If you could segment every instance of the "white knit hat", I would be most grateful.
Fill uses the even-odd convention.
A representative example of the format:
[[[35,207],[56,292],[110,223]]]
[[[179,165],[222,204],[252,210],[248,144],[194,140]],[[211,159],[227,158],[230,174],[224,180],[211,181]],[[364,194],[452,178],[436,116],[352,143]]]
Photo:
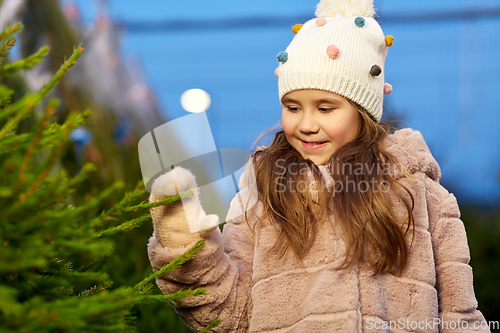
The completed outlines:
[[[373,17],[375,13],[372,0],[321,0],[317,6],[316,13],[317,18],[310,20],[304,24],[294,26],[293,31],[297,34],[285,51],[278,54],[280,64],[275,73],[278,78],[279,96],[280,100],[287,93],[295,90],[306,89],[316,89],[328,91],[339,94],[361,106],[379,122],[382,115],[384,93],[392,92],[392,87],[384,82],[384,63],[387,52],[387,47],[392,45],[393,40],[392,36],[385,36],[380,26]]]

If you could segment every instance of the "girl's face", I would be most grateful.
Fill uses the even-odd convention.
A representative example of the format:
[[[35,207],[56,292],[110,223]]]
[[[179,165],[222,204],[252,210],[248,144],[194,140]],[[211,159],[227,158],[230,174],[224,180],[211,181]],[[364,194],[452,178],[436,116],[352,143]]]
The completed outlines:
[[[344,97],[334,93],[320,90],[305,89],[293,91],[285,95],[281,100],[282,108],[282,125],[288,141],[305,159],[310,158],[317,166],[327,163],[335,151],[343,145],[358,137],[361,119],[358,109]]]

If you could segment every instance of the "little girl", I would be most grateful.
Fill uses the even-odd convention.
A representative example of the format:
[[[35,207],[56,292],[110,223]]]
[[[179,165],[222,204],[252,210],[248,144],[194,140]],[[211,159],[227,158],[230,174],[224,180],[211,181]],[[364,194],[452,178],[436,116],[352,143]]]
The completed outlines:
[[[202,238],[206,244],[193,260],[156,280],[159,287],[166,295],[186,288],[204,288],[207,295],[192,297],[177,303],[176,311],[193,330],[200,330],[217,317],[222,321],[216,332],[489,332],[474,295],[466,235],[455,197],[439,185],[440,169],[419,132],[407,128],[389,135],[380,122],[384,93],[390,93],[392,88],[384,80],[384,64],[388,46],[392,45],[393,37],[385,36],[375,19],[372,0],[322,0],[317,7],[315,19],[294,27],[295,37],[286,50],[278,54],[279,95],[282,106],[282,127],[271,144],[255,151],[240,181],[240,191],[232,201],[222,233],[217,227],[191,234],[186,216],[199,225],[218,225],[218,216],[205,214],[196,195],[190,199],[151,209],[155,230],[148,245],[149,258],[155,271],[183,253]],[[150,202],[196,187],[195,179],[188,170],[177,168],[154,181]]]

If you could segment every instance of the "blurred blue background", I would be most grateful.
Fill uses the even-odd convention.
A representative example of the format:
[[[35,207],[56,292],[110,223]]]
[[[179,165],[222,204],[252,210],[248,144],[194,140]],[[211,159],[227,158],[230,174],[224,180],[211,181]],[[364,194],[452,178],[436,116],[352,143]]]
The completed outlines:
[[[279,122],[281,113],[274,70],[277,66],[276,54],[285,49],[294,36],[291,27],[314,17],[314,8],[319,0],[255,0],[250,2],[189,0],[181,1],[150,0],[146,2],[127,0],[63,0],[63,4],[77,3],[83,25],[93,27],[99,13],[108,17],[121,32],[121,54],[125,57],[139,59],[148,81],[155,91],[165,119],[172,120],[188,114],[180,106],[180,97],[187,89],[202,88],[210,94],[212,102],[207,114],[216,144],[219,148],[249,148],[260,133]],[[393,85],[395,91],[385,99],[385,114],[400,120],[403,127],[410,127],[421,132],[442,169],[442,183],[464,203],[491,205],[500,202],[500,29],[500,0],[428,0],[410,1],[380,0],[375,2],[379,21],[385,33],[395,36],[395,43],[389,50],[386,65],[386,81]]]

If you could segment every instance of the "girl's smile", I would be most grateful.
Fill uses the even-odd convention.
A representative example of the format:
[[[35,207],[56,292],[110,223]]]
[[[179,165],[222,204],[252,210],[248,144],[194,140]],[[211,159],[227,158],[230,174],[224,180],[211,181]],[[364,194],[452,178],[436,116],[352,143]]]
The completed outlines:
[[[336,150],[345,144],[355,139],[359,135],[360,121],[360,114],[357,107],[342,96],[331,92],[310,89],[296,90],[285,95],[282,99],[282,125],[288,141],[304,158],[308,158],[318,165],[327,163]]]
[[[312,142],[302,141],[303,143],[304,148],[307,150],[316,150],[326,146],[326,142]]]

